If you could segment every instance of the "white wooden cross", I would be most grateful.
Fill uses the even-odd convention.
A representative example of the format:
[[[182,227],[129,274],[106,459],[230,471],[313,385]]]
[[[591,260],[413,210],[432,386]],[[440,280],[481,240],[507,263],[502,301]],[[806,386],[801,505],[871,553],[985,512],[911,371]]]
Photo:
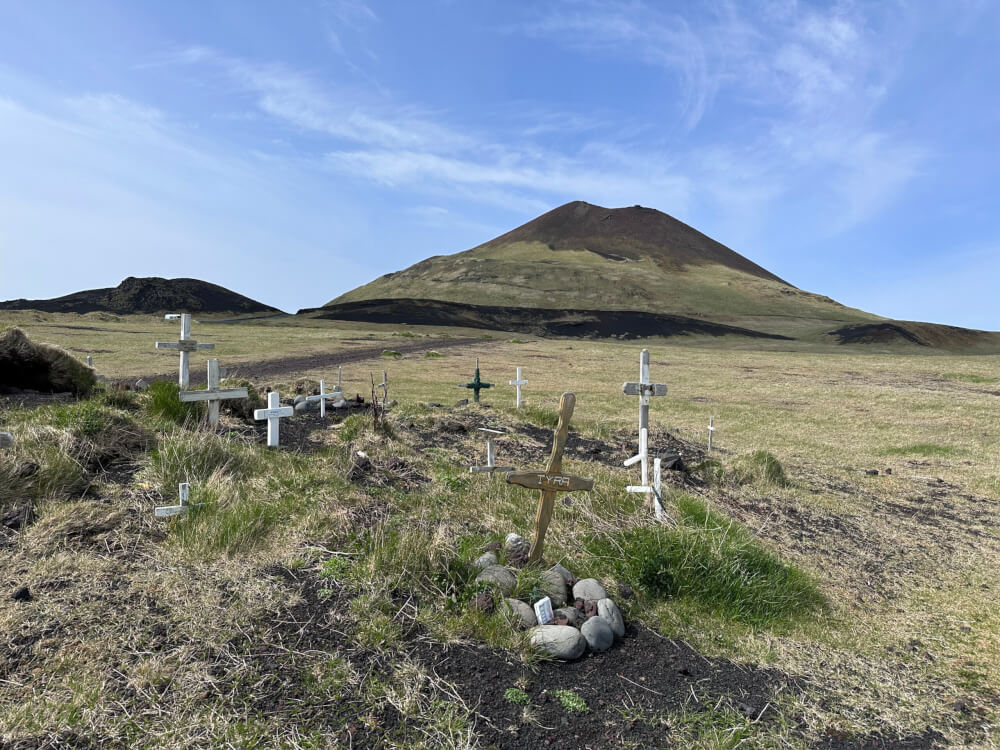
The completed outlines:
[[[183,391],[179,392],[179,400],[183,402],[208,401],[208,422],[213,427],[217,427],[219,422],[220,404],[221,400],[249,397],[247,388],[225,389],[220,389],[220,374],[218,359],[208,359],[207,388],[203,390]]]
[[[495,453],[494,436],[504,434],[503,431],[486,428],[477,428],[482,432],[486,434],[487,446],[487,461],[486,465],[469,467],[471,473],[491,473],[499,471],[504,472],[509,472],[514,471],[514,467],[506,466],[497,466],[495,462]]]
[[[306,398],[306,402],[313,402],[318,401],[320,409],[320,416],[325,419],[326,399],[335,398],[343,398],[340,377],[338,373],[338,386],[336,390],[332,392],[325,392],[325,380],[320,379],[320,393]]]
[[[383,371],[383,376],[382,383],[377,385],[376,388],[382,390],[382,402],[383,408],[387,402],[387,390],[388,386],[387,381],[387,372]]]
[[[637,454],[624,462],[624,466],[630,466],[641,462],[641,485],[649,488],[648,446],[649,406],[651,396],[664,396],[668,393],[666,384],[650,383],[650,361],[648,349],[643,349],[640,354],[640,376],[638,382],[624,382],[623,387],[623,394],[639,396],[639,449]]]
[[[202,504],[189,505],[189,485],[190,484],[185,482],[178,485],[179,495],[179,504],[172,506],[161,506],[154,508],[155,517],[168,517],[178,515],[185,512],[192,507],[198,507]]]
[[[267,443],[268,447],[279,447],[279,419],[285,417],[291,417],[294,413],[294,407],[280,407],[280,397],[277,391],[271,391],[268,395],[268,407],[265,409],[258,409],[254,411],[254,419],[258,421],[267,420]]]
[[[156,349],[176,349],[180,351],[179,385],[182,390],[187,389],[189,382],[189,355],[192,351],[204,349],[214,349],[215,344],[200,344],[190,338],[190,331],[191,315],[185,314],[166,314],[164,319],[175,319],[179,317],[181,321],[181,332],[179,341],[175,343],[171,342],[155,342]]]
[[[712,449],[712,445],[714,432],[716,428],[714,426],[714,416],[710,416],[710,421],[708,427],[708,433],[707,452],[710,452]]]
[[[0,432],[0,449],[8,448],[12,446],[14,442],[14,438],[12,433],[6,432]]]
[[[522,372],[521,367],[516,367],[516,378],[508,383],[516,387],[516,408],[520,408],[522,400],[521,393],[522,386],[527,385],[529,380],[525,379],[522,379]]]
[[[657,456],[654,460],[654,476],[652,485],[640,486],[627,486],[625,491],[651,495],[653,498],[655,516],[657,520],[662,520],[664,516],[664,510],[662,502],[662,480],[661,459]]]

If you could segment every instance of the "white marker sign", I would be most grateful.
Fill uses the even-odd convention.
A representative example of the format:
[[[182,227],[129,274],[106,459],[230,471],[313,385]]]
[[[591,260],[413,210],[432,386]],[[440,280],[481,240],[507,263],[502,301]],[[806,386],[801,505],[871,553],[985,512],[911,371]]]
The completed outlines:
[[[171,314],[165,315],[165,319],[175,319],[179,317],[181,321],[181,332],[179,341],[175,343],[171,342],[155,342],[156,349],[178,349],[180,354],[179,377],[179,385],[182,390],[187,389],[189,382],[189,354],[193,351],[207,349],[214,349],[215,344],[201,344],[190,338],[190,331],[191,315],[186,314]]]
[[[516,378],[508,383],[516,387],[516,401],[515,406],[519,409],[522,402],[521,388],[529,383],[527,379],[522,379],[522,369],[518,366],[516,369]]]
[[[294,407],[280,407],[280,397],[277,391],[273,391],[268,394],[268,408],[264,409],[258,409],[254,411],[254,418],[258,421],[267,420],[267,443],[268,447],[279,447],[279,419],[292,416],[294,413]]]
[[[551,621],[554,617],[551,598],[547,596],[534,604],[534,609],[538,624],[543,625]]]

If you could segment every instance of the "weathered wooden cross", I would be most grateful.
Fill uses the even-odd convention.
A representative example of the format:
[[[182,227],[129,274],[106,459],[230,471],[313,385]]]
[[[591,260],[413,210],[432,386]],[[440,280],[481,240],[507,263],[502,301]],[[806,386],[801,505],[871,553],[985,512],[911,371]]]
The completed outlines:
[[[649,488],[648,461],[648,437],[650,396],[665,396],[667,392],[667,385],[650,382],[650,361],[648,349],[642,349],[640,356],[640,376],[638,382],[624,382],[622,392],[626,395],[639,396],[639,446],[638,453],[624,462],[624,466],[630,466],[641,462],[641,485]]]
[[[185,512],[192,507],[197,507],[202,504],[197,504],[193,505],[189,504],[189,494],[190,486],[187,482],[178,484],[179,496],[179,504],[172,506],[163,506],[155,507],[154,511],[155,517],[168,517],[178,515]]]
[[[593,488],[594,480],[562,474],[562,463],[563,453],[568,435],[570,421],[575,405],[575,394],[567,392],[562,394],[559,406],[559,421],[554,433],[552,449],[545,471],[520,471],[508,472],[505,477],[507,483],[540,490],[535,522],[535,530],[529,554],[529,565],[541,562],[545,535],[552,516],[557,492],[578,491],[588,491]]]
[[[187,389],[189,382],[189,354],[193,351],[205,349],[214,349],[215,344],[201,344],[190,338],[191,315],[186,314],[171,314],[165,315],[165,319],[175,319],[179,317],[181,322],[181,330],[179,342],[155,342],[156,349],[178,349],[180,354],[179,377],[179,385],[182,390]]]
[[[219,422],[220,404],[222,400],[241,398],[248,398],[248,388],[220,389],[220,370],[217,358],[208,359],[207,380],[206,390],[180,391],[179,400],[183,402],[208,401],[208,423],[213,427],[217,427]]]
[[[477,357],[476,364],[475,376],[472,381],[463,385],[462,387],[472,389],[474,394],[474,402],[479,402],[480,398],[480,390],[492,388],[493,384],[481,380],[480,373],[479,360]]]
[[[525,379],[522,379],[522,371],[520,367],[516,367],[516,378],[508,383],[516,387],[516,408],[520,408],[522,400],[521,393],[522,386],[527,385],[529,380]]]
[[[276,391],[271,391],[268,395],[268,407],[264,409],[258,409],[254,411],[254,419],[258,421],[267,420],[267,447],[279,447],[279,419],[292,416],[294,412],[294,407],[280,407],[280,394]]]
[[[0,449],[9,448],[13,446],[14,440],[13,434],[8,432],[0,432]]]
[[[471,473],[481,473],[508,472],[513,471],[515,467],[507,466],[497,466],[495,462],[495,453],[494,436],[504,434],[503,431],[487,428],[478,428],[481,432],[485,433],[487,442],[487,461],[486,465],[475,466],[475,465],[469,467]]]
[[[320,416],[325,419],[326,399],[343,397],[340,377],[338,373],[338,386],[336,390],[332,392],[325,392],[325,380],[320,379],[320,393],[317,395],[310,396],[305,399],[309,402],[319,401]]]

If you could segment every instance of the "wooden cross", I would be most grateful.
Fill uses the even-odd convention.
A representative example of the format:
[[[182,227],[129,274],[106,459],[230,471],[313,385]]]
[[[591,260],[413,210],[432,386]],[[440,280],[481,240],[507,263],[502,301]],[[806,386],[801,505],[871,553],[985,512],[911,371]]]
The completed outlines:
[[[487,444],[487,463],[483,466],[470,466],[469,468],[471,473],[493,473],[498,471],[505,472],[513,471],[515,467],[505,466],[496,466],[495,461],[495,453],[494,436],[504,434],[503,431],[486,428],[477,428],[482,432],[486,434]]]
[[[179,400],[183,402],[208,401],[208,422],[213,427],[217,427],[219,422],[220,404],[222,400],[241,398],[248,398],[248,388],[220,389],[220,371],[218,359],[208,359],[207,386],[205,390],[183,391],[179,392]]]
[[[520,408],[522,400],[521,393],[522,386],[527,385],[529,380],[525,379],[522,379],[522,371],[520,367],[516,367],[516,378],[508,383],[516,387],[516,408]]]
[[[9,448],[13,446],[14,440],[12,433],[6,432],[0,432],[0,449]]]
[[[625,467],[641,462],[641,480],[642,486],[649,487],[648,464],[648,440],[649,406],[651,396],[665,396],[667,392],[667,385],[650,382],[650,361],[648,349],[642,349],[640,356],[640,377],[638,382],[624,382],[623,387],[623,394],[628,395],[639,396],[639,449],[637,454],[624,462]]]
[[[491,388],[493,384],[481,380],[479,364],[479,360],[477,357],[476,364],[475,376],[472,381],[463,385],[466,388],[472,389],[474,394],[474,402],[479,402],[480,398],[480,390]]]
[[[588,491],[593,488],[594,480],[562,474],[562,463],[563,453],[568,435],[570,421],[575,405],[575,394],[567,392],[562,394],[559,406],[559,421],[554,433],[553,445],[546,469],[542,471],[508,472],[505,477],[507,483],[540,490],[535,522],[535,531],[529,554],[528,564],[541,562],[545,534],[553,514],[556,493],[570,491]]]
[[[333,398],[342,398],[343,396],[340,385],[340,378],[338,375],[338,388],[332,392],[325,392],[325,381],[320,378],[320,394],[307,397],[307,402],[311,402],[318,401],[320,409],[320,417],[325,419],[326,399]]]
[[[268,408],[254,410],[254,419],[258,421],[267,420],[267,447],[279,447],[279,418],[289,417],[294,414],[294,407],[280,407],[280,397],[278,391],[271,391],[268,395]]]
[[[187,389],[189,382],[189,356],[190,352],[203,349],[214,349],[215,344],[201,344],[190,338],[190,331],[191,315],[186,314],[171,314],[165,315],[165,319],[175,319],[179,317],[181,321],[181,332],[179,342],[156,342],[155,347],[159,349],[176,349],[180,351],[179,385],[182,390]]]
[[[156,517],[168,517],[178,515],[185,512],[192,507],[199,507],[201,504],[190,505],[188,501],[189,499],[189,483],[184,483],[178,484],[179,494],[179,504],[172,506],[159,506],[154,509],[154,513]]]

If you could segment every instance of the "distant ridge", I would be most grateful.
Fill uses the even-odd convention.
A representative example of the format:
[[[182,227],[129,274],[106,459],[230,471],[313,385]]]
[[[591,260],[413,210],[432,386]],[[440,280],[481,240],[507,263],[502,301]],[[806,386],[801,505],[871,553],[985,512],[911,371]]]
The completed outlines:
[[[159,277],[127,277],[117,287],[87,290],[47,300],[32,300],[22,299],[0,302],[0,310],[21,310],[28,309],[57,313],[76,313],[105,312],[120,314],[184,312],[250,314],[282,311],[209,282],[189,278],[167,279]]]

